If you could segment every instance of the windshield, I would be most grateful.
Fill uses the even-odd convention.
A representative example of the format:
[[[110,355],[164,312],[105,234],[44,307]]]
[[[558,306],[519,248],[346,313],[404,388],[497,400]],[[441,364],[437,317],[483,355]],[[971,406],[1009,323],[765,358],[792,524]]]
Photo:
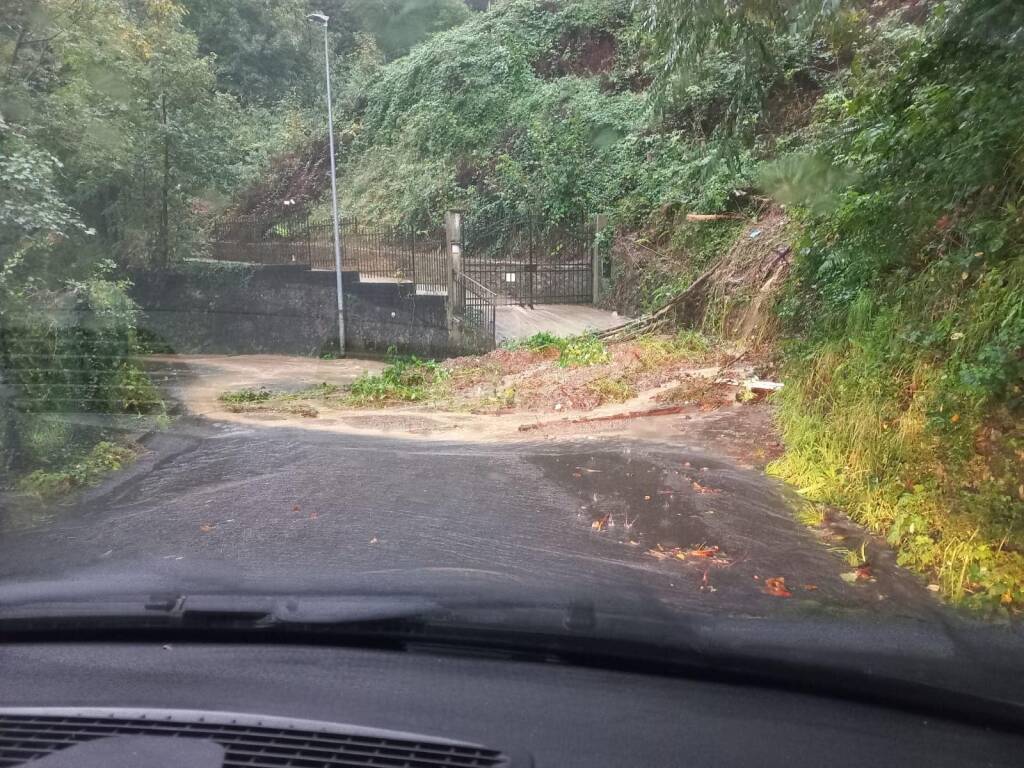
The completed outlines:
[[[79,617],[101,605],[111,628],[139,609],[223,612],[244,594],[261,622],[436,616],[437,606],[471,608],[473,624],[531,629],[534,644],[581,632],[611,654],[625,642],[770,651],[822,665],[875,652],[943,687],[976,667],[1021,659],[1024,586],[1024,11],[1015,0],[722,0],[268,0],[13,0],[0,9],[0,621]],[[1024,675],[1002,675],[999,696],[1024,701]]]

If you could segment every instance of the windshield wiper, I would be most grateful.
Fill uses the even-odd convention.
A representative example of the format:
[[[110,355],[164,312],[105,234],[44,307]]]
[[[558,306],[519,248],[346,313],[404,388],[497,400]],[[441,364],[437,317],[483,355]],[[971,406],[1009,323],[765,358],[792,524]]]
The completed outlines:
[[[0,607],[0,640],[43,639],[50,633],[66,634],[74,629],[76,639],[82,633],[119,635],[127,639],[143,633],[189,633],[200,637],[205,633],[269,633],[317,628],[325,633],[345,628],[355,630],[388,625],[392,628],[419,626],[426,617],[437,615],[441,609],[436,602],[413,597],[272,597],[204,594],[192,595],[158,594],[143,598],[123,597],[84,601],[58,602],[32,602],[15,606]]]
[[[828,655],[805,645],[782,652],[735,642],[748,630],[695,617],[666,621],[664,615],[652,618],[598,613],[590,602],[543,604],[470,600],[451,602],[413,596],[376,596],[278,597],[168,594],[133,600],[128,598],[68,603],[31,603],[0,608],[0,642],[152,642],[225,643],[252,642],[325,645],[415,652],[446,653],[559,664],[781,689],[840,698],[1009,729],[1024,728],[1024,702],[989,672],[976,678],[954,677],[939,659],[917,661],[872,656],[869,649],[863,654]]]

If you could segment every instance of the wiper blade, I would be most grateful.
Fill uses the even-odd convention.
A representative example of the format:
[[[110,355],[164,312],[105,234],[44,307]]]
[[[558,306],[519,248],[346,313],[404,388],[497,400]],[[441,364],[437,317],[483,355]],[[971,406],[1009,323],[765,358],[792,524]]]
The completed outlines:
[[[439,615],[443,610],[436,602],[413,597],[292,597],[203,594],[189,595],[159,594],[141,598],[111,598],[100,600],[65,602],[39,602],[0,608],[0,638],[9,639],[14,635],[74,628],[78,630],[125,629],[220,629],[255,630],[296,626],[317,626],[326,628],[359,627],[382,622],[417,622]]]

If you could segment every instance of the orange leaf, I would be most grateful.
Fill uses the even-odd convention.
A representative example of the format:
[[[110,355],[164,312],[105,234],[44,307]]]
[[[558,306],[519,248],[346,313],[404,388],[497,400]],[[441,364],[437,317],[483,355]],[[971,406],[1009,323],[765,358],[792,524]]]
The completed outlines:
[[[718,546],[713,546],[711,547],[700,547],[689,551],[688,554],[693,557],[708,558],[712,557],[720,551]]]
[[[778,597],[790,597],[792,593],[786,588],[784,577],[773,577],[765,580],[764,591],[768,594]]]

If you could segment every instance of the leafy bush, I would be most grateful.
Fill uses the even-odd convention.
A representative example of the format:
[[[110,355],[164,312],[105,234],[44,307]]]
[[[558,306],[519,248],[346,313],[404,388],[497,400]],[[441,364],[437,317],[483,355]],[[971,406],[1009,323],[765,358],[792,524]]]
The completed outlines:
[[[559,354],[558,363],[561,367],[575,367],[595,365],[607,362],[610,358],[605,345],[593,334],[571,337],[560,337],[544,330],[524,340],[514,342],[508,346],[513,349],[520,348],[535,351],[557,350]]]
[[[677,362],[703,359],[711,349],[711,342],[700,332],[688,329],[683,329],[673,336],[645,336],[637,340],[637,350],[638,362],[642,368],[655,368]]]
[[[511,0],[423,43],[404,57],[377,69],[342,120],[351,123],[353,138],[343,162],[345,207],[355,214],[388,222],[436,223],[445,209],[457,206],[472,211],[479,226],[528,212],[552,223],[609,210],[618,222],[639,222],[669,202],[691,210],[715,210],[735,206],[756,176],[757,160],[749,134],[743,142],[693,125],[714,120],[718,99],[735,85],[735,71],[724,64],[704,84],[704,88],[684,94],[673,114],[679,117],[652,132],[642,62],[645,38],[629,0],[577,0],[556,4],[540,0]],[[588,60],[588,46],[600,44],[609,47],[608,59]],[[743,120],[757,115],[752,102],[744,107]],[[808,65],[801,72],[825,71]]]
[[[610,358],[607,348],[600,339],[592,335],[583,335],[566,340],[564,346],[562,346],[558,362],[560,367],[577,367],[597,365],[608,362]]]
[[[560,351],[566,344],[568,340],[546,331],[541,331],[525,339],[511,341],[504,346],[509,349],[527,349],[533,351],[543,351],[552,349]]]
[[[378,374],[365,373],[352,384],[348,397],[353,404],[362,405],[400,401],[409,402],[423,401],[443,393],[443,385],[450,379],[450,372],[437,362],[421,360],[415,357],[393,359],[389,366]]]
[[[20,491],[46,498],[58,496],[77,488],[94,485],[107,473],[121,468],[135,458],[135,449],[124,445],[103,441],[92,447],[89,451],[73,460],[63,467],[47,470],[37,470],[20,480],[17,487]]]
[[[24,410],[32,412],[45,411],[119,413],[157,413],[163,410],[163,403],[146,375],[138,366],[136,357],[140,350],[135,331],[137,309],[125,291],[125,285],[97,278],[81,283],[73,283],[65,290],[57,292],[29,291],[8,293],[0,314],[0,355],[9,384],[14,387]]]

